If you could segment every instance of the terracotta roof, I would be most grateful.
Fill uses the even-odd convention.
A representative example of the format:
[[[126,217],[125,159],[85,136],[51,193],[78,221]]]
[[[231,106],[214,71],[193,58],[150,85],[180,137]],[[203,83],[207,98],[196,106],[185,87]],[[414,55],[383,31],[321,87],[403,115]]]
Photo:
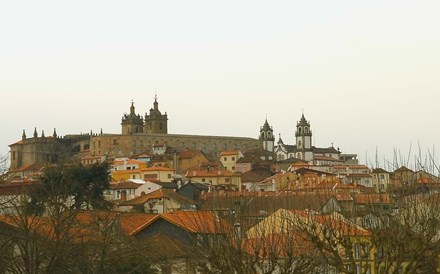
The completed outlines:
[[[84,211],[77,214],[76,218],[78,222],[82,223],[87,225],[100,222],[105,222],[109,223],[119,218],[119,224],[122,231],[125,235],[132,235],[136,230],[152,220],[157,217],[157,214],[135,213],[120,212],[110,211]]]
[[[224,233],[230,230],[230,226],[224,221],[214,216],[214,214],[209,211],[176,211],[168,213],[161,214],[156,217],[132,233],[134,235],[145,229],[150,225],[159,219],[165,220],[191,233],[201,233],[205,234],[218,233]]]
[[[239,155],[240,153],[240,151],[238,150],[228,150],[230,151],[225,151],[221,152],[220,156],[230,156]]]
[[[139,164],[137,165],[141,164],[141,165],[145,164],[145,162],[137,160],[131,159],[126,160],[128,161],[115,161],[111,164],[114,166],[118,166],[128,164]]]
[[[242,174],[241,177],[242,182],[260,182],[266,179],[267,178],[272,176],[272,174],[269,170],[265,169],[253,169],[255,170],[251,170]]]
[[[114,190],[119,189],[136,189],[140,187],[142,185],[129,181],[125,181],[121,182],[114,182],[110,183],[109,188]]]
[[[355,203],[360,204],[390,204],[390,198],[388,194],[358,194],[354,196],[354,199]]]
[[[29,164],[27,165],[23,165],[11,171],[12,173],[15,172],[23,172],[32,171],[36,172],[39,171],[43,171],[45,169],[45,165],[43,164]]]
[[[129,205],[142,205],[146,203],[151,199],[155,199],[166,198],[173,200],[183,205],[191,205],[195,204],[195,202],[181,195],[173,190],[161,188],[157,190],[141,196],[135,198],[122,203],[120,205],[124,206]]]
[[[348,168],[349,169],[368,169],[369,171],[369,167],[365,165],[335,165],[334,164],[333,169],[344,169],[344,170]]]
[[[214,170],[210,171],[200,170],[190,170],[192,169],[188,170],[185,176],[189,178],[194,177],[212,177],[237,176],[241,176],[238,174],[236,174],[228,170]]]
[[[21,141],[18,141],[14,143],[9,145],[10,146],[22,144],[24,143],[23,140],[19,140]]]
[[[155,166],[157,165],[150,167],[146,168],[142,168],[141,171],[170,171],[170,172],[174,171],[174,169],[162,166]]]
[[[198,154],[203,153],[199,150],[192,150],[188,149],[179,153],[178,156],[179,159],[191,159],[198,155]]]

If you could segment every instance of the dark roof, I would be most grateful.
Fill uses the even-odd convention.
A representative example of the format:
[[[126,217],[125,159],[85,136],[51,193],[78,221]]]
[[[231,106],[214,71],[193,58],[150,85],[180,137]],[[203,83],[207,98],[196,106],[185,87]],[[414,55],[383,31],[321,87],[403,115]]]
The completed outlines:
[[[268,169],[258,168],[260,169],[254,169],[244,173],[241,176],[241,181],[244,182],[260,182],[273,175]]]
[[[307,168],[300,168],[293,171],[293,173],[297,174],[302,174],[300,175],[307,173],[314,173],[320,175],[334,175],[334,174],[326,172],[316,170]]]
[[[286,159],[278,162],[283,163],[293,163],[302,162],[306,163],[308,162],[294,157],[291,157]]]
[[[205,191],[209,190],[209,186],[208,186],[204,184],[190,181],[190,182],[184,184],[180,189],[187,187],[192,186],[197,189],[200,190],[205,190]]]
[[[312,149],[314,153],[335,153],[339,154],[342,153],[333,147],[324,148],[320,148],[312,146]]]
[[[372,173],[389,173],[389,172],[381,168],[374,168],[372,171]]]
[[[136,189],[140,187],[141,185],[142,184],[138,184],[131,181],[125,181],[121,182],[111,183],[109,186],[110,189],[115,189],[113,190],[120,189]]]
[[[191,205],[195,204],[195,202],[187,198],[172,190],[168,189],[159,189],[157,190],[152,192],[135,198],[122,203],[120,205],[124,206],[125,205],[141,205],[146,203],[151,199],[163,198],[167,198],[175,201],[181,204],[182,205]]]
[[[153,182],[156,184],[162,186],[163,189],[177,189],[178,187],[176,182]]]
[[[404,166],[403,166],[399,168],[394,171],[395,172],[414,172],[408,168]]]

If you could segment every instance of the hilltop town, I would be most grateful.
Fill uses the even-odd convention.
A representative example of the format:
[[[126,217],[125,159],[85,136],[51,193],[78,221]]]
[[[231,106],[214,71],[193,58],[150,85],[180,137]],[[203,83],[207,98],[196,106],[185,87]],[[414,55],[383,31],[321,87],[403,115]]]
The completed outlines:
[[[256,132],[257,138],[226,136],[181,135],[168,132],[168,113],[160,110],[156,96],[151,109],[144,116],[137,113],[133,102],[120,121],[122,132],[58,135],[55,128],[51,136],[35,129],[31,137],[23,130],[22,139],[10,145],[10,167],[0,183],[0,223],[5,231],[19,232],[23,227],[16,216],[32,218],[37,227],[26,226],[47,241],[54,241],[55,222],[51,222],[51,212],[43,210],[32,214],[25,213],[20,202],[33,195],[34,187],[51,183],[48,171],[59,168],[77,166],[86,170],[105,165],[110,178],[104,188],[98,191],[109,206],[104,211],[85,198],[77,205],[78,196],[71,195],[61,202],[73,215],[71,224],[64,232],[72,243],[78,240],[81,233],[81,241],[90,242],[90,237],[98,241],[95,229],[107,227],[117,235],[134,242],[149,243],[145,255],[140,248],[130,255],[149,262],[148,269],[163,273],[393,273],[414,273],[422,268],[427,274],[437,270],[440,253],[438,195],[440,182],[437,176],[424,170],[413,170],[403,165],[390,170],[368,166],[359,162],[355,153],[344,153],[337,147],[318,147],[312,140],[312,125],[303,113],[292,128],[295,132],[295,144],[284,144],[280,134],[277,139],[267,118]],[[77,188],[76,177],[69,177],[72,188]],[[41,205],[50,209],[55,203],[45,201]],[[8,234],[17,246],[23,243]],[[92,172],[90,183],[99,176]],[[19,252],[14,256],[22,256],[24,252]]]

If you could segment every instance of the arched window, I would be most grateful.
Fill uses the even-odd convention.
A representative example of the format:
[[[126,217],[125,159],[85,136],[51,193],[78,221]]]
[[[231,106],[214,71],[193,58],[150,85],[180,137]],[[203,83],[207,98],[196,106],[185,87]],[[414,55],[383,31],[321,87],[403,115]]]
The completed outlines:
[[[267,137],[270,138],[271,138],[271,132],[267,132]]]
[[[301,140],[298,140],[298,148],[302,148],[302,144]]]
[[[302,129],[303,128],[299,127],[298,130],[298,131],[301,135],[302,132]]]
[[[298,159],[302,159],[301,154],[302,153],[297,153],[297,157]]]
[[[265,132],[263,132],[261,133],[263,140],[265,137]]]
[[[304,127],[306,128],[304,130],[307,135],[308,132],[308,127]]]

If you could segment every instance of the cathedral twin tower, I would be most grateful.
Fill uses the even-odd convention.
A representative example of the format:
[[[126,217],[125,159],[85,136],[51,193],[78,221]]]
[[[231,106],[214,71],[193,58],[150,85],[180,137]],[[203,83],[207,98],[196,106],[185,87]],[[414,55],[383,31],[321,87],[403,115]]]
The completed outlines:
[[[125,114],[122,118],[121,124],[122,128],[122,134],[126,134],[147,133],[168,134],[167,125],[168,118],[166,112],[162,115],[158,107],[157,96],[155,96],[154,107],[149,110],[149,115],[147,112],[145,115],[145,119],[135,113],[134,101],[132,103],[130,109],[130,114]]]

